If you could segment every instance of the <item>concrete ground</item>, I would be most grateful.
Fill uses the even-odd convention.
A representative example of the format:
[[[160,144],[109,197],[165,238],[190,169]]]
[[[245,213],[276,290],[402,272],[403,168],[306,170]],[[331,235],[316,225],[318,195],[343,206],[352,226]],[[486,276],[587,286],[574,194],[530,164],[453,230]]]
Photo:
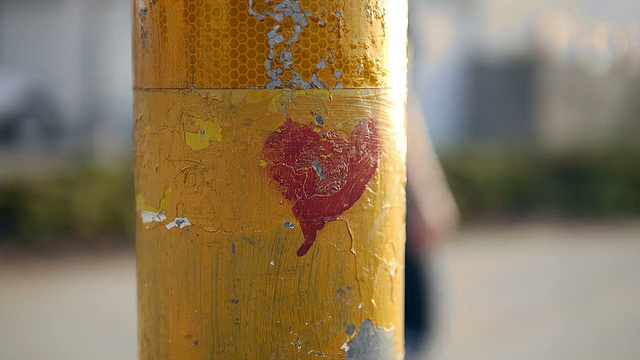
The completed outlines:
[[[136,342],[136,311],[135,260],[132,253],[99,256],[69,257],[0,265],[0,360],[120,360],[135,359],[137,355]]]
[[[553,225],[545,224],[467,229],[445,245],[439,255],[437,271],[440,282],[440,319],[430,358],[435,360],[528,359],[563,360],[640,359],[640,277],[640,223],[599,225]],[[0,360],[37,360],[136,359],[135,265],[132,253],[113,253],[108,255],[75,257],[71,256],[42,260],[33,259],[0,263]]]
[[[522,226],[469,230],[459,235],[460,240],[447,244],[438,268],[442,284],[440,326],[431,359],[442,360],[490,359],[495,360],[565,360],[640,359],[640,246],[640,224],[578,225],[564,225]]]

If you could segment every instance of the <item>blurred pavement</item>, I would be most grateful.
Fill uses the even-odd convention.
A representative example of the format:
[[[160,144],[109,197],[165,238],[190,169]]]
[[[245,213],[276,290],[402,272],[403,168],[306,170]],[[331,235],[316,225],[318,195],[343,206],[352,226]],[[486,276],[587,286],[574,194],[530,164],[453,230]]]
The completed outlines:
[[[0,264],[0,360],[124,360],[136,358],[136,313],[135,260],[133,254],[110,254],[101,256],[65,257],[41,261],[31,260],[18,264]]]
[[[443,248],[438,271],[442,286],[439,332],[432,353],[435,360],[530,359],[562,360],[571,359],[640,359],[640,265],[640,223],[599,225],[525,225],[506,228],[478,228],[465,230]],[[107,255],[0,263],[0,359],[40,360],[136,359],[135,260],[133,254],[115,253]]]
[[[439,270],[442,285],[440,323],[432,359],[439,360],[541,360],[600,360],[605,359],[640,360],[640,223],[600,225],[545,224],[469,230],[459,235],[460,241],[450,242],[444,250]]]

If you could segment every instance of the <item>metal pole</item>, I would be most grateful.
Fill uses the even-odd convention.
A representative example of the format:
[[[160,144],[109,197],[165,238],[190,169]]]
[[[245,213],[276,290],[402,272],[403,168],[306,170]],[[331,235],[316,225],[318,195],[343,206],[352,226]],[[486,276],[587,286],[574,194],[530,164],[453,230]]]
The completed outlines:
[[[134,1],[135,155],[137,210],[139,353],[141,359],[297,359],[322,357],[332,359],[399,359],[403,355],[404,199],[406,141],[405,128],[406,2],[393,0],[184,0],[138,0]]]

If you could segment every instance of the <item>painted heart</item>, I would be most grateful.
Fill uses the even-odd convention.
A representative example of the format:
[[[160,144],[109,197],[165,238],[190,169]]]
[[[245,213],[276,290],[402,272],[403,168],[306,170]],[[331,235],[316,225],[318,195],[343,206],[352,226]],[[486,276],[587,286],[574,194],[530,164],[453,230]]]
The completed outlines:
[[[376,172],[381,146],[377,124],[374,119],[363,120],[354,127],[348,139],[343,138],[334,132],[323,129],[314,125],[301,124],[289,119],[268,136],[262,149],[272,179],[284,197],[292,206],[292,210],[299,223],[304,236],[304,242],[297,252],[298,257],[305,255],[316,240],[317,232],[323,228],[326,223],[335,220],[361,197],[368,183]]]

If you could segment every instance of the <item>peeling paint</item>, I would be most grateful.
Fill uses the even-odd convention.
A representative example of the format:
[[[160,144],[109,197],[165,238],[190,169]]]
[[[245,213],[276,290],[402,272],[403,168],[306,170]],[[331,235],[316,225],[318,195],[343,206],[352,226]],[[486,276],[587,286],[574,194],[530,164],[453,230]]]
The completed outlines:
[[[322,165],[318,162],[312,162],[311,166],[313,167],[319,177],[324,180],[328,178],[327,174],[323,171],[323,169]]]
[[[251,358],[258,352],[268,358],[316,358],[344,359],[356,336],[365,337],[361,323],[368,318],[375,329],[395,329],[397,357],[401,357],[403,218],[404,124],[395,92],[395,81],[388,77],[388,43],[405,44],[402,38],[387,39],[384,21],[368,18],[367,11],[402,6],[388,0],[349,2],[342,0],[251,0],[232,2],[190,1],[166,1],[138,0],[150,7],[144,23],[134,7],[136,115],[145,117],[135,125],[136,190],[147,196],[150,210],[138,208],[139,215],[154,222],[146,226],[138,222],[140,338],[140,353],[149,358]],[[339,215],[327,217],[328,225],[318,232],[318,241],[304,259],[294,256],[305,236],[291,204],[280,192],[263,151],[266,138],[289,117],[313,131],[318,144],[331,147],[334,135],[348,143],[359,122],[374,118],[380,128],[379,166],[360,197]],[[290,162],[292,172],[306,174],[308,187],[317,180],[328,184],[327,191],[337,183],[344,193],[358,194],[359,182],[339,183],[352,172],[332,163],[337,154],[318,154]],[[340,198],[304,188],[300,193],[310,195],[322,208],[334,206],[323,200]],[[166,230],[166,225],[179,216],[195,223],[184,230]],[[205,138],[212,134],[193,118],[219,124],[220,140]],[[159,206],[162,190],[173,185],[174,189],[167,207]],[[218,329],[222,336],[206,336],[209,329]],[[140,36],[148,31],[148,43],[144,49]],[[356,152],[365,145],[342,150],[346,153]],[[397,276],[392,260],[398,256]],[[277,91],[263,91],[267,84]],[[322,311],[312,311],[322,302]]]
[[[356,338],[343,345],[342,349],[347,352],[346,360],[358,360],[362,359],[373,360],[393,360],[397,359],[396,350],[395,331],[393,330],[388,332],[373,325],[372,320],[365,320],[361,325]]]
[[[326,58],[322,60],[321,61],[316,67],[317,70],[324,69],[327,67],[327,63]]]
[[[145,7],[143,7],[139,9],[139,14],[142,20],[145,20],[148,14],[148,9]]]
[[[355,325],[351,325],[347,327],[345,334],[350,336],[354,334],[356,329],[356,327]]]
[[[165,226],[169,230],[175,227],[182,229],[184,228],[192,225],[186,217],[182,218],[176,216],[175,220]]]
[[[319,78],[318,71],[327,68],[327,58],[322,59],[315,67],[315,71],[309,79],[304,79],[293,66],[294,51],[302,48],[298,46],[300,37],[309,26],[309,18],[313,17],[318,18],[317,14],[304,10],[300,4],[300,0],[284,0],[280,3],[273,6],[273,11],[268,9],[262,14],[257,12],[254,8],[254,0],[248,0],[249,7],[248,13],[260,23],[269,16],[277,22],[272,29],[267,32],[267,42],[269,46],[269,53],[265,62],[266,74],[270,80],[263,88],[268,89],[310,89],[314,88],[321,89],[327,88]],[[283,28],[286,19],[291,19],[293,32]],[[322,28],[327,25],[326,20],[320,19],[317,24]],[[335,15],[339,21],[344,15],[338,10]],[[281,44],[286,44],[288,50],[282,50]],[[343,85],[339,84],[334,88],[341,89]],[[290,73],[290,75],[283,79],[284,73]],[[331,60],[335,63],[335,59]],[[282,66],[277,66],[276,63]]]
[[[325,89],[325,87],[320,81],[317,75],[318,74],[313,74],[311,80],[311,82],[316,88],[321,89]]]
[[[165,221],[166,220],[166,216],[162,214],[155,212],[148,211],[144,210],[140,210],[140,212],[142,219],[143,223],[146,224],[154,222],[158,222],[160,223]]]
[[[401,5],[397,5],[389,0],[371,0],[347,3],[343,0],[288,0],[268,1],[244,0],[231,2],[191,1],[163,1],[152,7],[152,0],[138,1],[134,7],[134,52],[136,62],[134,83],[136,87],[153,88],[226,88],[265,89],[268,83],[270,88],[307,89],[314,88],[311,79],[314,68],[324,56],[334,70],[318,73],[320,80],[327,88],[337,89],[333,73],[336,69],[345,71],[345,88],[358,87],[385,87],[391,84],[382,71],[389,67],[390,57],[386,50],[390,47],[388,34],[398,34],[398,30],[406,31],[406,26],[392,16],[400,12]],[[357,74],[358,58],[369,52],[378,62],[366,66],[367,73],[363,76]],[[289,71],[277,61],[281,51],[293,51],[295,64]],[[285,39],[270,49],[267,33],[276,27],[280,26],[276,33]],[[268,76],[266,71],[281,68],[285,72],[274,79]],[[271,49],[274,53],[270,65],[264,66]],[[228,39],[242,37],[244,46]],[[248,76],[229,76],[229,70]],[[400,40],[393,48],[397,49],[406,42]],[[222,54],[236,53],[231,57]],[[237,58],[246,60],[239,64]],[[147,71],[156,67],[159,71]],[[148,11],[139,11],[146,7]]]
[[[348,341],[344,343],[340,349],[346,351],[344,352],[348,352],[349,348],[350,348],[349,343],[349,341]]]
[[[156,222],[164,222],[166,219],[165,213],[168,206],[168,201],[173,189],[172,187],[168,187],[168,188],[164,190],[163,195],[158,208],[146,204],[146,200],[143,194],[139,193],[136,197],[136,207],[140,213],[143,223],[146,224]]]
[[[301,351],[302,347],[302,342],[300,338],[301,337],[296,337],[296,338],[292,340],[290,344],[296,347],[299,353]]]
[[[216,119],[210,120],[206,120],[198,118],[193,118],[192,121],[199,126],[199,131],[193,132],[185,131],[185,143],[194,150],[201,150],[209,147],[211,142],[214,141],[218,142],[222,141],[222,130]]]
[[[267,16],[273,18],[276,22],[283,23],[286,18],[290,18],[293,23],[293,34],[288,40],[284,34],[290,35],[289,31],[281,33],[282,25],[276,24],[267,34],[269,49],[268,59],[265,63],[266,72],[271,81],[263,88],[269,89],[284,88],[290,89],[294,88],[311,89],[312,87],[309,82],[304,80],[296,70],[291,66],[295,63],[292,61],[294,45],[299,42],[300,36],[309,25],[308,18],[312,14],[303,10],[300,4],[299,0],[285,0],[273,7],[273,11],[267,9],[263,15],[254,10],[254,0],[248,0],[249,6],[248,13],[253,16],[259,22],[263,21]],[[285,42],[290,50],[280,50],[279,56],[277,60],[283,67],[274,67],[273,63],[276,59],[276,46]],[[285,82],[281,77],[286,72],[292,73],[291,79]]]
[[[183,312],[172,328],[171,318],[160,309],[148,307],[142,312],[143,326],[148,332],[154,319],[161,319],[163,328],[171,327],[161,338],[165,346],[144,349],[156,359],[167,353],[170,358],[182,358],[191,351],[225,357],[204,333],[219,323],[223,332],[236,340],[220,340],[228,350],[239,341],[238,334],[255,340],[246,344],[264,348],[267,359],[277,346],[277,358],[316,358],[316,352],[332,359],[345,358],[350,342],[341,350],[343,344],[354,339],[363,320],[368,319],[379,329],[400,329],[402,265],[400,256],[394,267],[391,241],[402,251],[402,235],[404,213],[400,208],[403,174],[390,168],[401,169],[404,157],[398,150],[396,133],[403,121],[391,121],[386,105],[391,91],[384,89],[348,90],[340,92],[314,89],[309,91],[199,90],[182,92],[173,90],[138,91],[138,111],[145,114],[134,132],[138,138],[136,187],[153,211],[168,218],[160,224],[156,222],[146,227],[138,217],[141,264],[141,291],[147,304],[179,302],[186,309],[192,299],[186,296],[173,297],[161,290],[168,287],[205,287],[197,313]],[[358,182],[340,180],[352,177],[364,181],[368,177],[350,175],[349,162],[359,169],[357,151],[370,148],[358,131],[367,133],[374,129],[363,125],[373,119],[380,133],[369,140],[380,140],[378,168],[352,206],[318,232],[318,240],[303,259],[294,255],[303,242],[302,224],[295,216],[292,204],[283,196],[269,168],[272,164],[263,152],[266,139],[274,131],[284,137],[301,135],[280,128],[285,120],[281,103],[286,104],[294,126],[307,128],[319,150],[315,151],[299,137],[306,157],[296,158],[291,146],[283,149],[295,159],[286,162],[294,173],[306,173],[306,194],[315,201],[337,200],[340,196],[328,194],[336,179],[341,190],[357,195]],[[184,131],[196,133],[202,130],[193,117],[208,120],[217,119],[222,130],[224,144],[213,142],[207,150],[194,151],[184,143]],[[155,276],[147,271],[164,259],[167,254],[185,254],[192,266],[184,266],[184,277],[165,271],[162,276],[162,288],[154,284]],[[301,301],[310,305],[313,299],[328,299],[322,313],[304,312],[292,317],[290,309],[301,306],[299,288],[307,288]],[[187,217],[192,225],[182,230],[165,227],[177,217]],[[174,191],[160,214],[162,191],[170,185]],[[238,282],[219,281],[223,277],[231,278],[248,272],[240,287],[234,287]],[[193,332],[193,338],[182,342],[181,328]],[[251,358],[251,349],[237,349],[239,356]],[[396,349],[402,350],[402,335],[396,330]],[[315,181],[329,192],[313,191]],[[392,302],[390,289],[396,289],[398,301]],[[351,324],[357,327],[352,335],[345,334]],[[171,257],[171,266],[180,266],[177,257]],[[372,159],[372,151],[365,151],[363,159]],[[296,225],[293,230],[285,226],[286,220]],[[200,340],[198,347],[191,347],[194,339]],[[153,130],[145,135],[146,124]],[[300,353],[295,338],[300,338]],[[256,297],[264,297],[264,301],[255,301]]]

